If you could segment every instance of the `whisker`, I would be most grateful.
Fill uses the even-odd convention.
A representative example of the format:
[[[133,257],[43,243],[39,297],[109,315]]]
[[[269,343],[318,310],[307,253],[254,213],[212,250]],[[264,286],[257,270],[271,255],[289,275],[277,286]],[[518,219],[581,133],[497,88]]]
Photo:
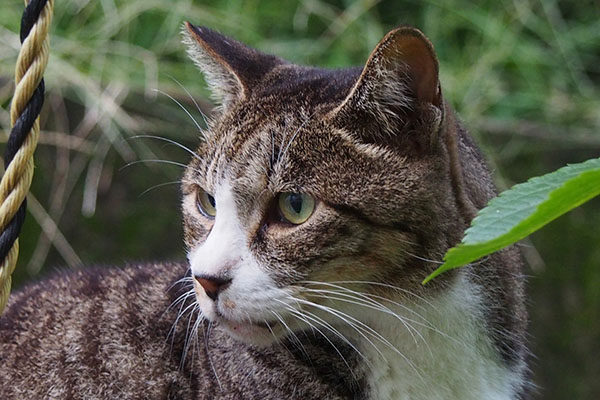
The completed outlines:
[[[277,319],[291,336],[290,335],[290,339],[294,343],[309,361],[310,357],[304,346],[293,330],[286,323],[284,319],[280,314],[273,310],[271,311]],[[267,322],[267,326],[275,338],[275,336]]]
[[[366,357],[344,336],[329,324],[313,314],[304,310],[301,312],[293,308],[289,308],[288,311],[296,318],[304,322],[314,331],[318,333],[332,346],[334,350],[340,357],[348,369],[355,381],[357,381],[357,378],[352,368],[344,356],[338,348],[324,332],[308,320],[309,319],[322,326],[340,339],[352,348],[365,362],[368,366],[372,367],[372,366]]]
[[[373,337],[380,341],[405,360],[405,361],[421,379],[424,379],[412,361],[384,337],[372,328],[361,321],[341,311],[306,300],[296,299],[299,302],[320,309],[333,315],[340,319],[350,326],[366,340],[370,343],[383,359],[387,361],[387,359],[379,349],[363,332],[369,333]]]
[[[196,301],[191,303],[186,306],[186,304],[185,300],[186,300],[193,295],[193,292],[186,295],[184,299],[180,300],[181,304],[178,313],[177,317],[173,325],[174,328],[179,322],[179,321],[188,311],[190,309],[197,305]]]
[[[467,345],[462,341],[447,334],[434,326],[430,321],[414,310],[405,305],[385,297],[373,294],[354,291],[346,287],[333,284],[330,282],[308,281],[303,282],[318,285],[324,285],[329,286],[350,292],[362,297],[373,298],[388,302],[414,315],[423,321],[422,322],[406,317],[401,317],[405,322],[409,322],[432,331],[460,345],[467,347]],[[376,282],[358,281],[334,281],[338,283],[365,283],[381,285],[405,292],[415,296],[429,305],[437,312],[440,312],[435,306],[425,299],[405,289],[389,285]],[[427,342],[418,330],[411,326],[411,327],[423,340],[427,345]],[[382,305],[380,305],[386,308],[389,310],[389,308]],[[299,288],[304,290],[309,288]],[[311,289],[315,291],[320,289]]]
[[[338,281],[330,282],[308,281],[302,281],[307,284],[328,286],[345,291],[349,292],[356,295],[364,298],[368,298],[372,301],[375,301],[369,298],[371,297],[386,300],[408,312],[420,318],[426,322],[428,322],[423,316],[414,310],[407,306],[403,304],[393,301],[382,296],[366,293],[356,291],[351,289],[344,286],[338,285],[335,283],[362,283],[359,281]]]
[[[190,342],[190,332],[191,322],[194,315],[196,314],[197,319],[201,317],[201,313],[195,313],[195,311],[199,310],[199,305],[196,303],[194,303],[194,308],[190,314],[187,325],[186,334],[184,342],[184,348],[180,367],[183,369],[189,348]]]
[[[416,255],[407,251],[403,249],[400,249],[400,251],[410,256],[419,260],[428,262],[440,265],[444,263],[443,261],[435,260],[430,259]]]
[[[209,339],[210,333],[212,329],[213,323],[212,321],[209,321],[208,328],[206,329],[204,337],[205,341],[205,349],[209,363],[211,367],[211,369],[221,391],[223,388],[219,377],[213,363],[210,351],[209,350]]]
[[[403,308],[421,318],[424,322],[417,321],[409,318],[403,317],[408,321],[422,327],[427,329],[459,344],[463,346],[468,347],[468,345],[462,341],[449,335],[438,329],[428,320],[420,314],[413,310],[399,303],[381,296],[372,294],[366,294],[367,296],[377,298]]]
[[[274,155],[275,147],[275,142],[273,130],[270,130],[271,142],[271,153],[270,162],[271,166],[274,164],[275,160],[275,153]]]
[[[188,298],[194,295],[195,293],[192,288],[182,294],[168,306],[163,315],[180,302],[184,301]]]
[[[194,365],[194,359],[196,354],[198,350],[197,348],[198,340],[198,331],[200,324],[204,321],[204,317],[200,311],[195,323],[192,329],[191,336],[193,340],[192,354],[191,365]]]
[[[172,289],[178,284],[189,281],[193,282],[194,278],[190,275],[191,271],[191,268],[187,268],[186,272],[184,276],[173,283],[171,284],[167,290],[168,291]]]
[[[161,317],[163,317],[174,307],[179,303],[181,303],[178,313],[178,315],[180,314],[186,300],[194,294],[193,290],[188,290],[182,294],[169,305],[162,314]]]
[[[363,332],[357,324],[352,322],[353,320],[366,327],[366,325],[338,310],[312,302],[307,300],[297,299],[297,301],[308,306],[316,308],[335,316],[351,327],[373,346],[373,347],[387,363],[387,359],[384,355],[378,348]],[[367,331],[372,331],[373,336],[377,334],[372,328],[368,327]]]
[[[314,116],[316,112],[313,112],[309,117],[304,120],[302,124],[298,127],[288,142],[285,148],[282,153],[281,148],[282,147],[280,147],[277,159],[278,164],[279,163],[281,159],[281,157],[285,156],[285,155],[291,144],[296,137],[304,127],[306,125],[311,121]],[[282,143],[283,145],[283,141],[282,139]]]
[[[296,308],[285,302],[281,300],[275,298],[274,300],[282,304],[283,304],[284,308],[293,313],[296,317],[300,316],[309,317],[309,316],[305,314],[309,314],[313,316],[312,321],[314,317],[320,321],[315,321],[319,323],[331,332],[338,337],[360,355],[363,360],[368,363],[368,359],[342,334],[336,329],[327,322],[322,319],[314,314],[309,312],[306,310],[301,308],[300,304],[298,302],[299,299],[289,295],[286,297],[293,302],[296,303],[298,308]],[[312,327],[317,328],[311,324],[306,321],[302,321]]]
[[[171,338],[171,352],[174,345],[175,336],[176,332],[177,326],[182,317],[187,313],[189,309],[197,305],[195,302],[192,303],[187,306],[183,309],[185,305],[185,301],[182,301],[181,305],[179,309],[178,314],[175,320],[172,325],[170,330],[167,335],[167,341],[170,336]]]
[[[165,92],[161,90],[157,89],[153,89],[154,91],[162,94],[168,97],[176,103],[192,120],[201,134],[204,136],[204,132],[202,128],[191,114],[187,109],[186,107],[182,105],[179,101],[172,96]]]
[[[339,281],[333,281],[329,283],[350,284],[364,284],[389,288],[394,290],[414,297],[423,302],[429,306],[434,310],[439,311],[435,305],[422,296],[403,288],[389,284],[379,282],[367,281],[360,281],[344,280]]]
[[[328,293],[330,294],[313,294],[313,296],[326,299],[340,301],[368,308],[388,314],[399,320],[409,333],[417,346],[418,344],[415,334],[420,337],[427,346],[425,338],[413,327],[404,320],[405,319],[388,308],[376,302],[373,302],[378,305],[373,305],[357,299],[353,296],[333,291],[322,291],[313,289],[309,291]],[[331,296],[331,294],[345,297],[337,297]]]
[[[206,116],[198,104],[195,99],[190,93],[186,87],[177,80],[177,79],[170,75],[168,75],[170,79],[171,79],[175,82],[183,89],[194,104],[197,110],[200,114],[206,126],[208,126],[207,118]]]
[[[138,139],[143,138],[159,140],[172,144],[184,150],[190,154],[195,158],[199,160],[203,160],[198,156],[198,154],[186,146],[174,140],[167,138],[159,136],[153,135],[135,135],[137,136],[133,136],[129,139]]]
[[[186,169],[187,165],[185,164],[174,161],[157,159],[146,159],[144,160],[138,160],[130,162],[118,170],[121,171],[124,169],[136,164],[145,163],[162,163],[179,166]]]
[[[158,188],[170,185],[179,184],[183,181],[179,180],[175,180],[177,181],[162,182],[164,183],[157,184],[150,187],[139,194],[138,197],[139,198],[143,196],[153,190]]]
[[[194,366],[195,364],[194,362],[197,354],[199,357],[199,348],[198,341],[199,341],[198,337],[199,321],[201,324],[202,320],[198,318],[192,330],[192,336],[193,340],[192,347],[192,354],[190,362],[190,365]],[[190,368],[190,379],[192,378],[193,370],[193,368]]]
[[[355,291],[343,286],[332,284],[327,282],[305,281],[311,284],[316,284],[328,286],[347,292],[352,293],[344,295],[359,300],[354,296],[357,296],[365,301],[368,301],[376,309],[393,316],[399,320],[407,329],[415,341],[416,345],[416,339],[413,332],[422,339],[429,349],[427,342],[421,333],[410,324],[410,322],[435,330],[435,328],[430,327],[430,322],[420,314],[408,307],[404,305],[381,296]],[[372,297],[387,301],[415,315],[424,321],[425,321],[425,324],[404,316],[400,316],[389,308],[371,298]],[[313,289],[300,287],[301,290],[316,291],[323,291],[323,289]],[[334,291],[333,292],[338,295],[343,295],[341,293]]]
[[[394,301],[385,297],[373,294],[360,292],[351,289],[344,286],[338,285],[334,283],[361,283],[361,281],[338,281],[330,282],[308,281],[302,281],[307,284],[318,285],[323,285],[346,291],[361,297],[366,298],[378,304],[381,304],[370,298],[375,298],[389,302],[410,313],[423,320],[424,322],[429,324],[428,320],[416,311],[405,305]]]

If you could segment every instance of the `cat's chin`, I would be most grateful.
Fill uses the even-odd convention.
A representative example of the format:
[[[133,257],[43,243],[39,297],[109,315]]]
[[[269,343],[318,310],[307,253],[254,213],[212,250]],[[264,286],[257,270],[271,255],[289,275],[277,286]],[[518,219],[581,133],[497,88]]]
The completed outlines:
[[[219,324],[231,337],[239,341],[256,346],[263,347],[269,346],[278,341],[279,337],[279,324],[273,323],[269,324],[265,323],[253,323],[246,321],[233,321],[224,319],[220,319]]]

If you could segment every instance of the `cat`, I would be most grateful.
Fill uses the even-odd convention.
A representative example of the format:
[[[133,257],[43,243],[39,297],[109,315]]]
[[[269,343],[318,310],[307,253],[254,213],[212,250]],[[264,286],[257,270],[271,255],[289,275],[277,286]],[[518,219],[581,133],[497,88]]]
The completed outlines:
[[[391,31],[375,46],[364,67],[335,70],[300,66],[260,52],[209,29],[186,23],[183,32],[189,55],[202,72],[219,106],[182,178],[182,213],[188,262],[132,265],[122,268],[90,268],[54,276],[14,293],[0,322],[0,398],[5,399],[372,399],[427,400],[438,399],[521,399],[527,392],[526,314],[521,256],[513,246],[470,265],[444,274],[423,287],[422,280],[437,267],[445,251],[458,242],[473,216],[496,192],[480,152],[443,97],[438,77],[438,62],[431,43],[418,29],[403,26]]]

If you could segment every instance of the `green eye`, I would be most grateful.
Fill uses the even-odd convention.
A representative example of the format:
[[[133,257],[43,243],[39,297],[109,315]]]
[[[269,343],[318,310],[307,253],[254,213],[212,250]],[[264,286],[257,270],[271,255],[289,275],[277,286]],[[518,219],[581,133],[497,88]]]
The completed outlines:
[[[207,217],[212,218],[216,217],[216,203],[214,197],[202,189],[200,187],[197,192],[197,205],[200,212]]]
[[[278,206],[281,217],[288,222],[296,225],[304,223],[313,213],[315,206],[315,201],[313,197],[307,194],[293,193],[280,193],[278,200]]]

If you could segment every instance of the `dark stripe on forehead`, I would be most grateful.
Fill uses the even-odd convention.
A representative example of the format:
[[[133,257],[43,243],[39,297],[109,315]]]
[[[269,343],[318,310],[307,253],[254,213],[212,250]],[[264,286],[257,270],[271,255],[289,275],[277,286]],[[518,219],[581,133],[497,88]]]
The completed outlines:
[[[213,161],[214,166],[214,170],[206,172],[214,174],[219,171],[220,175],[215,177],[218,181],[224,177],[229,172],[234,171],[238,176],[233,176],[234,179],[240,176],[240,172],[247,166],[258,163],[263,166],[266,173],[270,168],[270,162],[269,158],[272,154],[273,143],[271,137],[275,131],[274,127],[256,120],[253,124],[248,124],[247,128],[241,127],[234,132],[230,132],[218,142],[217,146],[213,151],[213,158],[217,158],[216,162]]]

